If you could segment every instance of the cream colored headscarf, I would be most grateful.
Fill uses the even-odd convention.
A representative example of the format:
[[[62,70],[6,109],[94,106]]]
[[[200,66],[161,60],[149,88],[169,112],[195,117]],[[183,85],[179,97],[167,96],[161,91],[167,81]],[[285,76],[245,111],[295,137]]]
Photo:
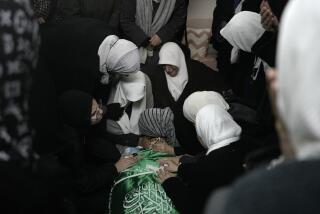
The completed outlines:
[[[136,45],[130,41],[123,39],[119,39],[116,35],[111,35],[106,37],[99,47],[98,52],[100,64],[100,70],[104,75],[100,81],[104,84],[109,84],[109,77],[110,73],[115,73],[126,74],[135,72],[140,70],[140,58],[138,49]]]
[[[166,73],[165,73],[167,81],[168,88],[175,101],[177,101],[182,93],[185,87],[188,82],[188,74],[187,67],[184,54],[181,49],[177,44],[172,42],[169,42],[164,44],[160,50],[159,57],[159,64],[164,65],[173,65],[179,68],[179,70],[177,76],[173,77],[172,77]]]
[[[320,89],[319,85],[320,81],[320,38],[319,40],[320,30],[319,26],[320,18],[320,1],[312,0],[296,0],[289,3],[284,13],[280,27],[277,60],[279,88],[278,90],[277,105],[281,119],[283,120],[288,131],[290,141],[296,153],[298,159],[320,158]]]
[[[251,52],[252,47],[261,37],[265,31],[261,24],[261,18],[260,14],[248,11],[243,11],[236,14],[220,32],[221,34],[233,47],[231,58],[231,63],[235,63],[237,60],[239,49],[247,52]]]
[[[121,128],[124,134],[132,133],[139,134],[139,129],[138,122],[141,114],[146,108],[146,83],[145,74],[139,71],[128,75],[128,77],[123,77],[114,88],[112,88],[109,99],[108,104],[113,103],[120,103],[121,107],[127,107],[130,102],[132,102],[132,111],[130,119],[126,113],[122,116],[120,120],[117,122]]]
[[[189,96],[185,101],[183,107],[183,113],[186,119],[188,119],[190,122],[195,123],[196,117],[198,112],[205,106],[210,104],[214,104],[218,105],[224,109],[225,110],[229,110],[229,105],[219,93],[212,91],[198,91],[200,92],[195,92],[190,95]]]
[[[224,109],[217,105],[207,105],[201,109],[198,113],[196,117],[196,129],[198,137],[203,146],[208,149],[206,154],[208,154],[212,151],[228,145],[239,140],[242,130],[240,126],[233,120],[231,115]]]

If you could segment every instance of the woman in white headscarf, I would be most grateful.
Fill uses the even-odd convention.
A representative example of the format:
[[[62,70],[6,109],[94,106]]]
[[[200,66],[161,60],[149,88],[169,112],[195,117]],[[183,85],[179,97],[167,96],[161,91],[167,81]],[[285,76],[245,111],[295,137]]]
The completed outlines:
[[[178,160],[171,160],[163,159],[158,161],[163,165],[165,170],[159,172],[159,176],[164,188],[168,195],[173,201],[174,204],[181,213],[201,213],[207,197],[212,190],[225,185],[229,183],[242,172],[242,163],[243,157],[242,144],[240,140],[241,128],[232,118],[226,110],[217,105],[208,105],[200,110],[196,118],[196,128],[198,137],[200,142],[206,149],[206,153],[196,158],[189,159],[184,156]],[[177,177],[173,176],[172,172],[177,172]],[[187,184],[186,188],[183,182]]]
[[[198,144],[194,127],[189,121],[184,118],[183,113],[183,103],[188,96],[194,92],[199,91],[214,91],[221,92],[226,88],[220,73],[213,70],[198,61],[187,59],[181,49],[176,43],[168,42],[161,47],[160,54],[159,65],[147,65],[141,70],[146,73],[150,78],[152,85],[152,89],[155,107],[160,108],[170,107],[174,113],[175,121],[174,120],[178,140],[187,153],[194,154],[203,151],[203,148]]]
[[[198,91],[200,92],[195,92],[190,95],[185,101],[183,107],[183,113],[186,119],[188,119],[190,122],[195,123],[197,114],[201,109],[207,105],[211,104],[215,104],[221,106],[224,110],[229,110],[229,105],[219,93],[211,91]]]
[[[242,103],[256,111],[256,124],[255,129],[257,129],[256,133],[262,133],[259,135],[275,135],[274,128],[274,124],[271,107],[268,96],[265,81],[265,71],[274,65],[276,38],[277,34],[273,32],[267,32],[263,27],[261,23],[261,15],[257,13],[248,11],[242,11],[235,15],[225,27],[221,30],[221,34],[233,47],[231,59],[233,63],[238,61],[240,71],[235,71],[235,73],[241,73],[243,77],[239,77],[236,84],[242,88],[236,94],[242,94]]]
[[[153,99],[151,86],[149,78],[145,74],[140,71],[139,53],[136,45],[129,41],[128,40],[120,39],[116,36],[112,35],[107,37],[102,43],[99,48],[98,54],[100,58],[100,71],[104,74],[100,82],[107,84],[111,81],[111,91],[108,100],[108,104],[120,103],[120,107],[124,109],[124,115],[117,121],[111,120],[107,120],[107,131],[112,135],[118,135],[117,142],[118,143],[132,146],[136,146],[138,143],[139,128],[138,123],[140,115],[145,109],[153,107]]]

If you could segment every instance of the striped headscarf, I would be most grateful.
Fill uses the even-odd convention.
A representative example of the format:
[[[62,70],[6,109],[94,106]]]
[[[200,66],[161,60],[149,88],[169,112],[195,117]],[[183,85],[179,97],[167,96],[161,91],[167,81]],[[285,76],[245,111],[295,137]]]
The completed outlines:
[[[169,107],[167,107],[163,109],[158,108],[154,108],[146,109],[141,115],[139,120],[139,124],[140,134],[145,136],[154,137],[163,137],[167,139],[168,144],[172,146],[176,146],[179,145],[177,140],[176,138],[174,125],[173,123],[174,117],[173,113]]]

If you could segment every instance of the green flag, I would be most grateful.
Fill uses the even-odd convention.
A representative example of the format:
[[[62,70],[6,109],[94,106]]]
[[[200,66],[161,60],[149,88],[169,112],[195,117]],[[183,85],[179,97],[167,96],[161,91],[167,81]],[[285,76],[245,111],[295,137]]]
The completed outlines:
[[[149,150],[139,151],[140,160],[132,167],[124,171],[117,177],[110,193],[109,208],[109,214],[114,214],[178,214],[171,200],[167,196],[161,185],[157,180],[157,174],[154,172],[159,168],[159,164],[156,161],[157,159],[170,156],[169,154],[156,152]]]

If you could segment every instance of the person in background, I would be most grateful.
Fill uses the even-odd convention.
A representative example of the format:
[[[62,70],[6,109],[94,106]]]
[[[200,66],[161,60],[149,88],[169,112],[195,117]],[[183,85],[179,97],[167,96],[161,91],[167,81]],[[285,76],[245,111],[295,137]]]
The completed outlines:
[[[181,38],[177,38],[182,30],[184,30],[187,16],[187,5],[185,0],[173,0],[169,1],[155,0],[121,0],[120,21],[120,25],[125,37],[131,41],[139,47],[140,55],[140,62],[143,64],[157,64],[159,59],[159,51],[162,45],[168,42],[172,42],[174,41],[181,42]]]

